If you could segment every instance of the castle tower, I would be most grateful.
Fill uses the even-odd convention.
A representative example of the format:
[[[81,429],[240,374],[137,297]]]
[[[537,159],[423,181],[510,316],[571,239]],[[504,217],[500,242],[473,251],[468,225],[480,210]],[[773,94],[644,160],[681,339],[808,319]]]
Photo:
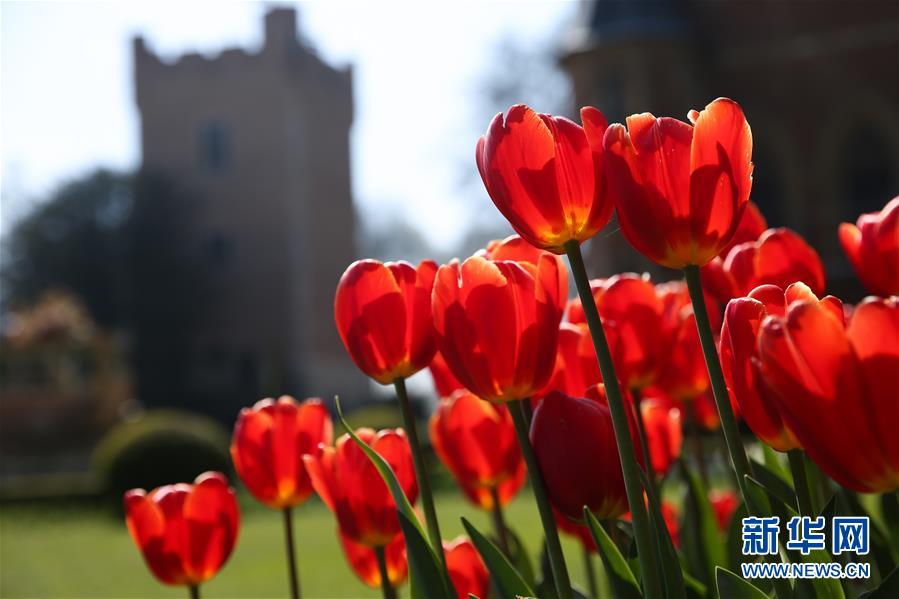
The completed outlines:
[[[333,294],[341,272],[354,258],[354,214],[350,182],[349,132],[353,116],[351,68],[336,69],[326,64],[298,38],[295,10],[280,7],[265,14],[265,42],[255,55],[242,49],[226,49],[213,59],[187,53],[172,63],[162,62],[139,37],[134,40],[136,98],[140,113],[143,170],[163,174],[197,199],[196,245],[214,281],[214,291],[193,338],[192,391],[207,401],[248,405],[265,394],[286,393],[331,397],[337,392],[350,400],[365,392],[365,382],[345,355],[333,322]]]

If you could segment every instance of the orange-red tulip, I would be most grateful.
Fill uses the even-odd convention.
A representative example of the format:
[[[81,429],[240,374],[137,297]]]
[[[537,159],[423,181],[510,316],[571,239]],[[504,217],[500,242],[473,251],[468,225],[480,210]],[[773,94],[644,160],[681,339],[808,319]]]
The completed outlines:
[[[482,599],[487,599],[490,593],[490,579],[489,574],[479,554],[471,541],[464,537],[459,537],[450,542],[443,541],[443,547],[448,573],[459,599],[468,599],[470,594]]]
[[[811,459],[826,473],[843,486],[861,492],[889,492],[899,488],[899,391],[893,374],[899,371],[899,298],[880,299],[871,297],[858,304],[846,324],[837,300],[826,302],[808,298],[789,302],[784,316],[768,315],[762,323],[758,339],[760,371],[777,400],[778,411]]]
[[[565,516],[575,521],[582,521],[584,505],[599,519],[614,518],[625,512],[628,507],[621,466],[609,408],[604,402],[586,398],[571,397],[555,390],[547,395],[534,411],[530,433],[531,442],[553,506]],[[635,448],[642,466],[640,450]]]
[[[559,295],[559,269],[554,257],[542,254],[536,265],[527,262],[492,261],[480,256],[469,257],[461,266],[456,260],[439,268],[433,292],[433,312],[438,347],[451,371],[462,384],[478,397],[494,402],[501,402],[524,399],[541,390],[547,383],[554,367],[559,325],[564,301]]]
[[[726,531],[733,515],[740,503],[740,501],[734,491],[727,489],[720,489],[718,490],[712,490],[709,494],[709,500],[715,514],[716,520],[721,531]]]
[[[657,118],[648,112],[627,117],[627,129],[618,123],[609,126],[604,138],[610,194],[615,200],[619,223],[626,238],[638,251],[659,264],[673,268],[706,264],[722,251],[734,236],[749,199],[752,168],[752,138],[749,126],[739,105],[731,99],[720,98],[710,103],[702,112],[690,111],[689,118],[693,125],[671,118]]]
[[[432,377],[438,397],[443,398],[449,397],[459,390],[465,390],[465,387],[453,375],[441,353],[438,350],[435,354],[429,367],[429,371]]]
[[[732,248],[742,243],[756,241],[768,228],[767,221],[755,202],[750,200],[747,204],[739,223],[736,231],[730,241],[722,250],[719,254],[720,260],[726,258]]]
[[[899,195],[890,201],[880,212],[864,214],[859,217],[856,224],[842,223],[839,229],[839,238],[842,246],[860,279],[870,292],[881,296],[899,295]]]
[[[234,491],[221,473],[207,472],[197,477],[193,484],[181,483],[159,487],[148,493],[142,489],[133,489],[124,494],[124,504],[127,527],[133,540],[143,555],[145,562],[159,581],[172,585],[197,585],[211,579],[228,559],[234,547],[239,529],[239,513]]]
[[[551,378],[544,390],[538,395],[542,396],[554,390],[573,396],[583,395],[586,389],[600,383],[602,379],[589,331],[586,324],[579,324],[561,323],[559,332],[556,362]]]
[[[283,396],[276,401],[270,398],[259,401],[250,409],[245,408],[241,411],[234,429],[231,446],[231,457],[238,475],[256,499],[271,508],[280,509],[297,506],[305,501],[312,493],[312,486],[302,459],[303,454],[316,452],[320,444],[330,445],[332,441],[332,424],[327,410],[319,398],[307,399],[299,405],[292,397]]]
[[[787,296],[782,288],[772,285],[764,285],[753,290],[748,297],[731,300],[727,305],[719,346],[722,368],[732,402],[753,432],[764,442],[776,450],[784,452],[801,447],[799,442],[780,414],[778,403],[759,372],[757,337],[763,321],[769,314],[783,316],[789,303],[798,299],[818,300],[806,285],[800,283],[787,288]],[[822,302],[832,302],[836,298],[823,298]]]
[[[476,505],[487,511],[494,507],[493,495],[495,491],[501,506],[506,505],[523,485],[526,471],[510,414],[504,405],[491,404],[466,391],[457,391],[454,395],[441,401],[430,422],[430,436],[435,452],[454,477],[469,499]]]
[[[322,447],[318,455],[306,454],[303,458],[316,492],[336,516],[341,532],[354,542],[370,547],[387,546],[400,531],[396,505],[384,481],[362,450],[346,433],[338,439],[334,447]],[[414,503],[418,495],[418,491],[409,444],[403,429],[383,430],[379,432],[366,428],[359,428],[356,432],[360,439],[386,460],[393,470],[410,503]]]
[[[488,243],[485,249],[481,250],[477,254],[494,261],[511,261],[528,263],[536,265],[542,255],[546,255],[551,257],[555,260],[559,274],[557,276],[549,270],[544,271],[545,275],[551,277],[550,283],[555,282],[559,286],[558,295],[563,300],[568,297],[568,272],[563,259],[559,256],[535,247],[518,235],[512,235],[502,240],[493,240]]]
[[[732,278],[734,297],[743,297],[760,285],[770,284],[784,288],[795,282],[802,282],[809,286],[814,294],[822,294],[825,287],[824,267],[818,254],[800,235],[786,228],[766,230],[757,241],[744,243],[737,246],[728,254],[723,266],[724,271]]]
[[[382,581],[379,567],[374,548],[355,542],[339,529],[338,533],[345,556],[353,571],[364,584],[372,588],[380,588]],[[400,585],[405,581],[408,574],[408,568],[406,550],[403,534],[399,533],[384,547],[385,559],[389,581],[394,588]]]
[[[487,192],[499,210],[522,237],[535,246],[559,254],[564,253],[564,244],[569,241],[581,242],[591,237],[609,222],[614,204],[607,194],[602,141],[607,125],[605,118],[596,108],[588,107],[581,109],[582,127],[563,117],[540,114],[523,105],[511,106],[505,118],[500,112],[492,121],[486,134],[478,140],[476,151],[477,165]]]
[[[373,260],[360,260],[351,264],[340,279],[335,296],[335,321],[342,340],[353,361],[367,375],[382,384],[391,384],[397,379],[411,376],[431,363],[435,350],[430,299],[437,266],[433,261],[423,261],[417,268],[404,261],[383,263]]]
[[[641,401],[640,408],[647,438],[647,443],[653,470],[660,476],[667,472],[680,455],[683,441],[682,432],[681,414],[680,410],[669,403],[655,398],[648,398]]]

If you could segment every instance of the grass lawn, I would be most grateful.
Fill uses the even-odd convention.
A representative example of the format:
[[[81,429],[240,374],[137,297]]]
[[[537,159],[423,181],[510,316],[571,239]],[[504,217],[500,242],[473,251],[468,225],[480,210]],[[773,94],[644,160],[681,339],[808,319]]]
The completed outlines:
[[[187,597],[184,588],[165,587],[155,581],[129,538],[124,522],[104,511],[81,508],[43,508],[6,505],[0,511],[0,597],[108,598]],[[232,557],[217,577],[202,589],[202,597],[284,597],[288,593],[283,551],[283,534],[280,514],[248,506],[245,496],[242,500],[244,511],[239,539]],[[376,597],[380,594],[362,585],[347,566],[335,534],[336,524],[332,515],[322,503],[315,499],[296,511],[295,525],[298,539],[298,558],[303,597]],[[485,533],[490,530],[488,515],[472,507],[457,493],[447,491],[437,494],[436,503],[444,536],[451,539],[462,532],[459,516],[466,516]],[[507,509],[507,520],[519,534],[535,561],[542,536],[538,514],[529,489],[525,488]],[[586,588],[580,544],[563,536],[563,545],[572,579],[582,588]],[[400,594],[408,595],[406,584]],[[598,571],[600,567],[598,557],[594,559]]]

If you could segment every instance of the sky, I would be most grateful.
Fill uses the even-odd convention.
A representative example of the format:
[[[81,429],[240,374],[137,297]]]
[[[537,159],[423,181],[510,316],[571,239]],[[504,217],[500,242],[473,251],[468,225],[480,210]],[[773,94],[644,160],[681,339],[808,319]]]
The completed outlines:
[[[459,1],[392,3],[325,0],[298,3],[300,32],[331,65],[354,64],[355,121],[352,133],[352,164],[354,196],[364,214],[401,214],[439,248],[452,247],[478,212],[472,209],[471,190],[460,192],[460,175],[466,153],[472,157],[477,134],[488,124],[471,122],[484,111],[475,109],[494,48],[504,39],[545,41],[564,28],[578,11],[576,1],[467,2]],[[132,87],[131,38],[139,32],[154,51],[168,59],[193,50],[212,55],[225,47],[259,48],[262,42],[262,15],[271,4],[248,2],[1,2],[0,7],[0,181],[3,229],[58,185],[99,166],[130,170],[139,164],[139,125]]]

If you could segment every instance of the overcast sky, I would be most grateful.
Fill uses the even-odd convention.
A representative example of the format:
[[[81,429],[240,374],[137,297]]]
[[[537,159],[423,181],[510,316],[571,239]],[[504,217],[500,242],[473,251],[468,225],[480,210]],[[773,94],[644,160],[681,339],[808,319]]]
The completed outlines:
[[[451,246],[472,216],[469,199],[459,197],[459,150],[473,152],[472,110],[494,46],[504,38],[544,40],[568,23],[578,8],[576,2],[438,2],[392,3],[327,1],[298,3],[300,32],[333,65],[354,64],[356,116],[353,132],[353,183],[356,200],[365,209],[399,210],[441,248]],[[131,37],[141,32],[152,49],[168,58],[190,50],[213,54],[224,47],[241,46],[256,50],[262,43],[262,16],[269,4],[245,2],[119,2],[3,2],[2,7],[2,65],[0,72],[0,185],[3,191],[3,227],[58,184],[99,165],[131,169],[139,163],[138,117],[132,90]],[[475,124],[474,131],[485,129],[487,122]]]

